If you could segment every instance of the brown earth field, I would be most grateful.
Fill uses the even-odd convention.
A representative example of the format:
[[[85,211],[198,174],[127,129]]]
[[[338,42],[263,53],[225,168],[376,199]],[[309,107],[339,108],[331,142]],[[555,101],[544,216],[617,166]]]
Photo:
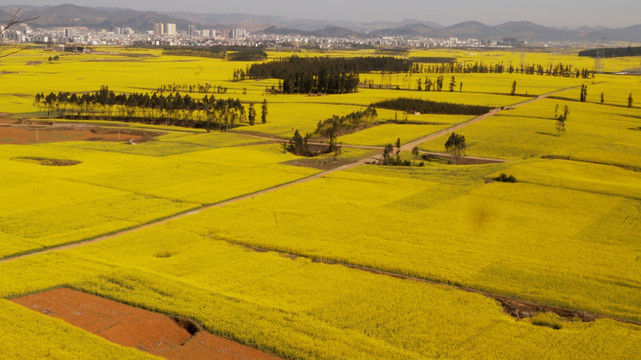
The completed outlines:
[[[129,130],[121,130],[119,134],[118,129],[110,129],[106,132],[104,129],[93,126],[73,126],[47,125],[20,125],[9,123],[9,121],[4,120],[0,122],[0,144],[27,144],[90,140],[101,141],[141,142],[145,134],[139,134]]]
[[[168,359],[195,359],[246,360],[252,359],[263,360],[278,360],[279,358],[252,348],[204,331],[201,326],[191,320],[159,314],[68,288],[58,288],[14,299],[12,301],[38,312],[61,319],[69,323],[120,345],[134,348]]]

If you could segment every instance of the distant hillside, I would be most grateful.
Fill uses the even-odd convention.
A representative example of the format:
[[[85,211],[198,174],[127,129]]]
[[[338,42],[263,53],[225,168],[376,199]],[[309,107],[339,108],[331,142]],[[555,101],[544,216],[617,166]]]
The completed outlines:
[[[285,35],[298,34],[306,36],[355,37],[372,37],[395,36],[444,38],[450,37],[499,40],[508,37],[529,41],[620,41],[641,43],[641,24],[619,29],[586,26],[576,29],[546,27],[525,21],[511,21],[495,26],[491,26],[475,21],[468,21],[446,27],[433,22],[414,20],[406,20],[398,22],[386,22],[382,21],[366,23],[362,22],[300,19],[291,19],[281,16],[268,16],[241,14],[207,14],[187,12],[163,13],[138,11],[126,9],[101,7],[93,8],[64,4],[65,5],[37,7],[26,5],[16,5],[0,6],[0,21],[5,22],[17,9],[22,8],[21,18],[40,17],[29,25],[44,27],[84,26],[96,29],[108,29],[114,26],[131,27],[138,31],[152,30],[154,22],[176,23],[178,30],[185,31],[188,24],[194,24],[201,28],[211,27],[244,28],[254,32]]]
[[[498,38],[502,36],[494,27],[488,26],[479,22],[473,21],[468,21],[446,27],[446,30],[453,36],[461,38],[493,39]]]
[[[604,29],[597,31],[592,32],[587,34],[585,38],[591,41],[597,41],[603,39],[608,41],[613,40],[631,42],[641,43],[641,24],[619,29]]]
[[[406,36],[410,37],[415,36],[438,37],[445,37],[449,35],[442,27],[438,28],[433,27],[422,23],[415,23],[413,24],[409,24],[401,27],[377,30],[369,33],[368,36],[371,37],[394,36]]]
[[[153,29],[153,24],[157,22],[168,23],[176,23],[178,29],[186,29],[188,22],[184,20],[171,17],[151,12],[143,12],[131,10],[112,10],[84,7],[68,4],[63,5],[38,7],[22,7],[20,14],[20,18],[27,18],[38,17],[36,20],[29,22],[29,25],[39,27],[57,27],[80,26],[97,29],[108,29],[114,26],[130,27],[140,31],[147,31]],[[13,14],[20,7],[16,6],[10,6],[6,7],[1,7],[0,11]],[[7,19],[8,14],[0,18]]]
[[[276,26],[271,26],[259,32],[262,34],[285,35],[316,36],[314,37],[359,37],[363,35],[351,30],[339,27],[328,27],[320,30],[312,31],[306,31],[295,29],[284,28]]]

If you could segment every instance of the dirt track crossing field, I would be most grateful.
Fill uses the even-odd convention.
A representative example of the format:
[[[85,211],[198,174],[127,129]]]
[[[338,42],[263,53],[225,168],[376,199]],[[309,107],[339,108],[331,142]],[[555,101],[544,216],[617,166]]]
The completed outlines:
[[[70,249],[101,241],[107,240],[115,237],[162,224],[191,215],[196,214],[208,209],[225,206],[229,204],[249,199],[266,194],[298,184],[306,182],[320,178],[338,171],[346,170],[354,167],[378,161],[382,158],[382,153],[365,158],[328,170],[288,183],[283,184],[270,188],[202,207],[194,210],[178,214],[161,219],[130,229],[74,243],[43,249],[25,254],[0,259],[0,263],[16,260],[38,254],[61,250]],[[401,151],[408,151],[421,144],[432,139],[445,135],[469,125],[483,120],[493,116],[502,110],[497,108],[487,113],[470,120],[432,134],[426,136],[401,146]],[[529,100],[513,105],[510,108],[522,106],[537,101],[544,99],[549,96],[568,89],[563,89],[548,93]]]

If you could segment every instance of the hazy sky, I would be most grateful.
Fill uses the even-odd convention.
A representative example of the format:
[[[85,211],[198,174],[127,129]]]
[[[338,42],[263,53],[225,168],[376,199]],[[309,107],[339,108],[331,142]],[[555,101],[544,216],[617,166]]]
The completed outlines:
[[[32,5],[57,5],[64,2],[78,5],[120,7],[139,10],[182,11],[202,13],[241,13],[275,15],[281,15],[292,18],[350,20],[361,21],[397,21],[405,19],[413,19],[436,22],[446,26],[469,20],[476,20],[489,25],[493,25],[512,20],[527,20],[546,26],[564,26],[575,27],[583,25],[594,26],[624,27],[641,23],[641,0],[611,0],[607,1],[581,0],[454,0],[369,0],[323,0],[319,1],[299,0],[107,0],[27,0],[17,2]],[[10,0],[0,0],[0,3],[17,3]]]

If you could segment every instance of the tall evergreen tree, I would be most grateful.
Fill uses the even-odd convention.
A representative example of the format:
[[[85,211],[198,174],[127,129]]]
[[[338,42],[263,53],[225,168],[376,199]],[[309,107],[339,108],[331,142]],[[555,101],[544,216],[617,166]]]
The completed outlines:
[[[266,123],[267,119],[268,110],[267,105],[267,101],[268,100],[264,99],[262,104],[261,111],[261,121],[264,125]]]
[[[253,126],[255,122],[256,112],[255,108],[253,103],[250,103],[248,111],[248,120],[250,125]]]
[[[446,142],[445,147],[446,151],[452,155],[457,164],[461,158],[465,156],[466,145],[466,141],[464,136],[456,133],[452,133]]]

